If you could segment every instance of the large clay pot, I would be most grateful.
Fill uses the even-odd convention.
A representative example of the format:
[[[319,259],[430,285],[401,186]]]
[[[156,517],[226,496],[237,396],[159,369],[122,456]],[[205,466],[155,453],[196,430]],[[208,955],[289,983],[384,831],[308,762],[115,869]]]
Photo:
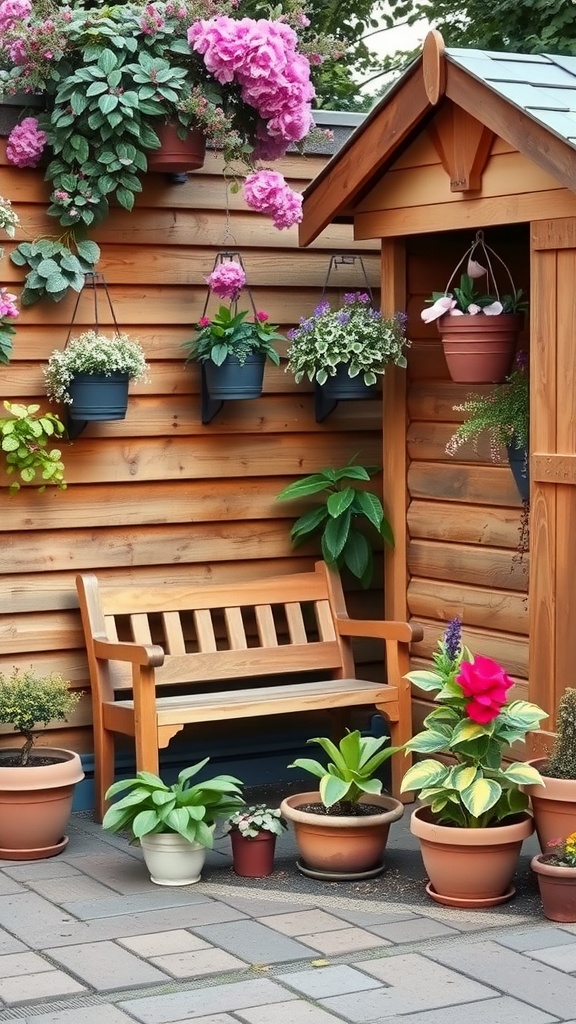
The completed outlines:
[[[537,855],[531,860],[531,868],[536,873],[543,907],[543,912],[548,919],[559,922],[576,923],[576,867],[562,866],[551,864],[547,856]]]
[[[147,153],[148,172],[173,173],[184,173],[201,168],[204,164],[205,154],[205,135],[199,130],[191,129],[185,139],[180,139],[175,125],[169,123],[154,125],[154,129],[160,140],[161,144],[159,149]]]
[[[206,856],[206,848],[200,844],[189,841],[177,833],[156,833],[141,837],[140,842],[145,862],[151,877],[151,881],[158,885],[171,886],[194,884],[199,881]]]
[[[535,825],[529,813],[521,814],[514,823],[484,828],[460,828],[438,824],[433,818],[428,807],[420,807],[412,813],[410,831],[419,838],[422,857],[429,880],[427,890],[432,899],[449,906],[478,908],[496,905],[514,896],[512,881],[516,869],[523,840],[532,834]]]
[[[20,750],[6,749],[1,752],[0,761],[0,858],[11,860],[31,860],[47,858],[60,853],[68,843],[65,833],[71,813],[74,785],[85,777],[79,756],[75,752],[60,748],[36,747],[33,752],[37,757],[53,759],[52,764],[7,767],[2,764],[2,757],[9,758],[18,754]]]
[[[375,874],[384,869],[382,861],[391,823],[402,817],[404,807],[400,802],[389,796],[366,795],[361,797],[361,802],[382,807],[381,813],[363,816],[342,816],[314,813],[300,809],[302,805],[320,803],[320,795],[317,791],[297,794],[283,800],[280,809],[283,816],[293,824],[300,860],[297,866],[306,873],[326,873],[330,878],[340,875],[344,878],[369,872]]]
[[[545,786],[529,785],[522,787],[525,793],[530,796],[537,834],[542,852],[549,852],[547,848],[549,841],[564,838],[576,831],[576,780],[557,779],[546,775],[547,762],[545,758],[529,761],[540,772]]]
[[[500,383],[505,379],[511,369],[516,347],[518,335],[522,325],[522,316],[511,314],[501,314],[497,316],[487,316],[483,314],[470,315],[466,314],[459,316],[443,316],[438,322],[438,328],[441,334],[445,357],[450,375],[453,381],[460,383],[478,384],[483,383]]]
[[[233,869],[236,874],[243,877],[266,877],[273,873],[276,834],[266,831],[260,832],[256,837],[243,836],[237,829],[233,829],[230,834],[233,856]]]

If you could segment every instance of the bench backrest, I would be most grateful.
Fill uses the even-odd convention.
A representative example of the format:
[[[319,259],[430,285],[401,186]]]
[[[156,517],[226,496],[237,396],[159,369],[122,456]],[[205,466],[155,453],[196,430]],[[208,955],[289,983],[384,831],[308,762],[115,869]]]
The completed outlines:
[[[334,623],[334,614],[346,615],[344,598],[339,577],[320,561],[312,572],[227,584],[193,586],[111,587],[101,584],[94,575],[79,575],[77,582],[93,687],[99,687],[101,700],[111,699],[114,692],[132,689],[130,666],[117,662],[109,663],[96,659],[91,641],[95,638],[161,645],[165,654],[164,662],[155,669],[156,686],[162,687],[203,682],[203,689],[215,689],[218,681],[255,677],[300,672],[320,672],[333,678],[354,676],[354,665],[350,641],[338,636]]]

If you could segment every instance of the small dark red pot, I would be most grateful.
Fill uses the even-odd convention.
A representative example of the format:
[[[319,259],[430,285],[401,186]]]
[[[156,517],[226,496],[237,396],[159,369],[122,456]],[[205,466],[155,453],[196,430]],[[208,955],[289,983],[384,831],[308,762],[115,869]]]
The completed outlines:
[[[276,838],[275,834],[265,831],[252,838],[242,836],[238,830],[231,830],[231,838],[233,858],[233,870],[237,875],[245,877],[265,877],[273,873],[274,866],[274,858]]]

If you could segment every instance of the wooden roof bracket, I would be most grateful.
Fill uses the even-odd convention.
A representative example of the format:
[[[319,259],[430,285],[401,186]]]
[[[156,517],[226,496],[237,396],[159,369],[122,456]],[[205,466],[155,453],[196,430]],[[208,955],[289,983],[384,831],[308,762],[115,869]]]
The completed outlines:
[[[450,179],[450,192],[479,191],[482,186],[482,174],[488,160],[495,136],[492,131],[463,109],[447,100],[446,105],[441,109],[428,127],[429,136]]]

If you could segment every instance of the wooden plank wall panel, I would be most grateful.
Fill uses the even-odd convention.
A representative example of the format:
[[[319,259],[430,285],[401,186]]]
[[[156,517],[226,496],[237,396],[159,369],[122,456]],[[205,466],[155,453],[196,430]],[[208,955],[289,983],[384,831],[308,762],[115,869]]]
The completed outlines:
[[[75,442],[62,444],[69,490],[38,493],[28,486],[12,499],[0,490],[0,670],[9,672],[14,664],[63,672],[76,688],[86,687],[88,679],[74,583],[76,571],[93,571],[113,583],[233,581],[308,569],[319,554],[317,544],[293,551],[289,539],[291,524],[305,506],[276,503],[275,496],[288,482],[326,466],[341,466],[354,455],[367,464],[381,464],[381,398],[343,403],[324,424],[315,424],[313,387],[307,382],[297,385],[285,371],[287,342],[279,343],[283,364],[266,368],[263,398],[253,402],[228,402],[210,426],[200,422],[200,374],[197,366],[185,367],[182,346],[203,311],[207,292],[205,282],[218,250],[241,250],[256,309],[264,309],[283,331],[313,310],[319,299],[331,254],[356,252],[364,258],[370,286],[380,286],[380,256],[378,242],[354,242],[351,224],[330,225],[308,250],[299,250],[297,228],[278,232],[268,220],[248,210],[240,194],[227,193],[220,159],[210,153],[202,170],[191,175],[186,186],[170,186],[162,175],[149,176],[132,214],[118,209],[92,233],[102,248],[102,263],[120,328],[142,341],[150,364],[149,380],[132,387],[127,419],[113,423],[91,424]],[[11,364],[0,368],[0,398],[48,405],[43,393],[42,367],[52,350],[64,345],[76,300],[74,293],[58,304],[43,302],[21,313]],[[22,223],[15,242],[6,242],[6,254],[20,241],[55,231],[55,222],[46,215],[48,190],[41,173],[7,166],[4,142],[0,142],[0,194],[12,200]],[[45,739],[86,752],[92,745],[85,700],[68,724],[49,728]],[[292,155],[277,165],[294,187],[302,191],[328,158]],[[358,264],[339,268],[329,295],[334,297],[367,284]],[[81,296],[75,322],[77,332],[94,325],[92,293]],[[18,292],[24,273],[5,258],[0,262],[0,283]],[[379,558],[370,614],[381,614],[382,566]],[[111,324],[110,311],[101,303],[100,324]],[[361,651],[368,669],[374,663],[374,651]],[[240,307],[250,304],[245,292]],[[0,734],[0,745],[11,739]]]
[[[502,464],[492,463],[488,441],[483,438],[476,448],[467,444],[453,457],[446,454],[445,445],[464,415],[453,407],[462,403],[471,392],[486,393],[490,386],[457,385],[449,379],[436,324],[424,325],[419,314],[432,290],[442,290],[475,232],[454,232],[442,235],[441,246],[437,235],[408,239],[407,282],[408,333],[413,343],[409,353],[407,450],[408,458],[408,605],[410,615],[425,625],[425,640],[414,648],[415,660],[429,660],[449,618],[459,615],[463,621],[465,638],[474,651],[498,659],[526,692],[528,669],[528,610],[527,599],[528,557],[522,565],[514,558],[519,537],[521,503],[503,452]],[[528,288],[529,272],[528,232],[525,226],[486,232],[486,240],[510,266],[517,287]],[[429,708],[429,698],[422,696],[415,702],[415,716]]]

